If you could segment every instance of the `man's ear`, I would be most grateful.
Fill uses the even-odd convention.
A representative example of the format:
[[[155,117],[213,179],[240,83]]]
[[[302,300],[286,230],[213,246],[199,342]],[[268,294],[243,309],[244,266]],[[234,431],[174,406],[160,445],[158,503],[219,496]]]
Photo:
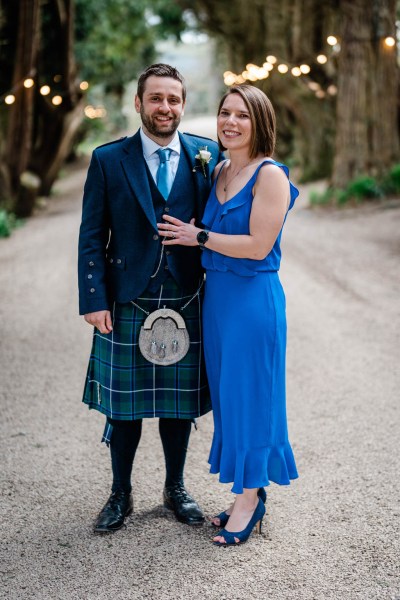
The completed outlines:
[[[141,105],[140,99],[136,93],[134,101],[135,109],[137,113],[140,113],[140,109]]]

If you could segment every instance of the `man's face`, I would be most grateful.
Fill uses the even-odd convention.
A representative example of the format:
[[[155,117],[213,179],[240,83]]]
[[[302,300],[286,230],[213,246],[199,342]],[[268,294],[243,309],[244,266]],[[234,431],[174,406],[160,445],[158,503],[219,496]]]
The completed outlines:
[[[150,76],[146,81],[142,102],[136,94],[135,99],[135,108],[141,117],[144,132],[152,139],[161,145],[168,144],[173,137],[179,125],[181,116],[183,116],[184,102],[182,96],[182,86],[180,82],[172,78],[168,77]]]

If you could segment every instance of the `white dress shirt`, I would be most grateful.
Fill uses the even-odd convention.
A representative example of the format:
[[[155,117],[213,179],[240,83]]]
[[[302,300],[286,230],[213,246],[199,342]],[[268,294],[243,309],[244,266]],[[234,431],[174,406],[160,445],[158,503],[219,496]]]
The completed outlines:
[[[144,157],[155,183],[157,183],[157,172],[159,167],[160,161],[157,151],[160,148],[168,148],[172,150],[170,157],[170,163],[173,180],[174,180],[177,170],[180,156],[181,146],[178,132],[176,132],[174,137],[167,146],[161,146],[148,137],[144,132],[142,128],[140,128],[140,133],[142,144]]]

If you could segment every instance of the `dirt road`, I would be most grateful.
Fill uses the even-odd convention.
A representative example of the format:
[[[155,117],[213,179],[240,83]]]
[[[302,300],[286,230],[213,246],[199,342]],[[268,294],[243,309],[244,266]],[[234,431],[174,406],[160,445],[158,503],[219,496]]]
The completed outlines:
[[[156,422],[147,421],[134,468],[134,514],[125,529],[111,536],[93,536],[91,522],[109,493],[110,469],[107,449],[99,445],[104,419],[81,405],[80,398],[91,340],[90,328],[77,315],[76,250],[84,169],[77,167],[59,182],[49,207],[6,240],[0,240],[1,394],[1,598],[46,600],[227,599],[311,600],[400,599],[399,554],[399,455],[400,203],[335,212],[307,210],[304,196],[290,216],[284,233],[282,278],[287,294],[289,330],[288,353],[288,413],[291,438],[301,478],[287,489],[272,485],[269,493],[265,532],[240,548],[219,549],[211,546],[211,527],[191,529],[174,521],[162,508],[163,460]],[[187,485],[209,516],[223,510],[229,499],[229,486],[221,486],[208,472],[206,461],[212,433],[211,415],[199,420],[199,430],[192,435],[186,474]]]

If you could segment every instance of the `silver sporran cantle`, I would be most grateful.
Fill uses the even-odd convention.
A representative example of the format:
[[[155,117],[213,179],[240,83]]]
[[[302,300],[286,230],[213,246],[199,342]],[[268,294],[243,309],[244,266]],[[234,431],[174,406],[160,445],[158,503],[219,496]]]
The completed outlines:
[[[181,360],[188,352],[190,345],[190,340],[184,319],[178,312],[168,308],[161,308],[149,314],[141,328],[139,336],[139,347],[141,352],[145,359],[154,364],[167,366],[175,363]]]

